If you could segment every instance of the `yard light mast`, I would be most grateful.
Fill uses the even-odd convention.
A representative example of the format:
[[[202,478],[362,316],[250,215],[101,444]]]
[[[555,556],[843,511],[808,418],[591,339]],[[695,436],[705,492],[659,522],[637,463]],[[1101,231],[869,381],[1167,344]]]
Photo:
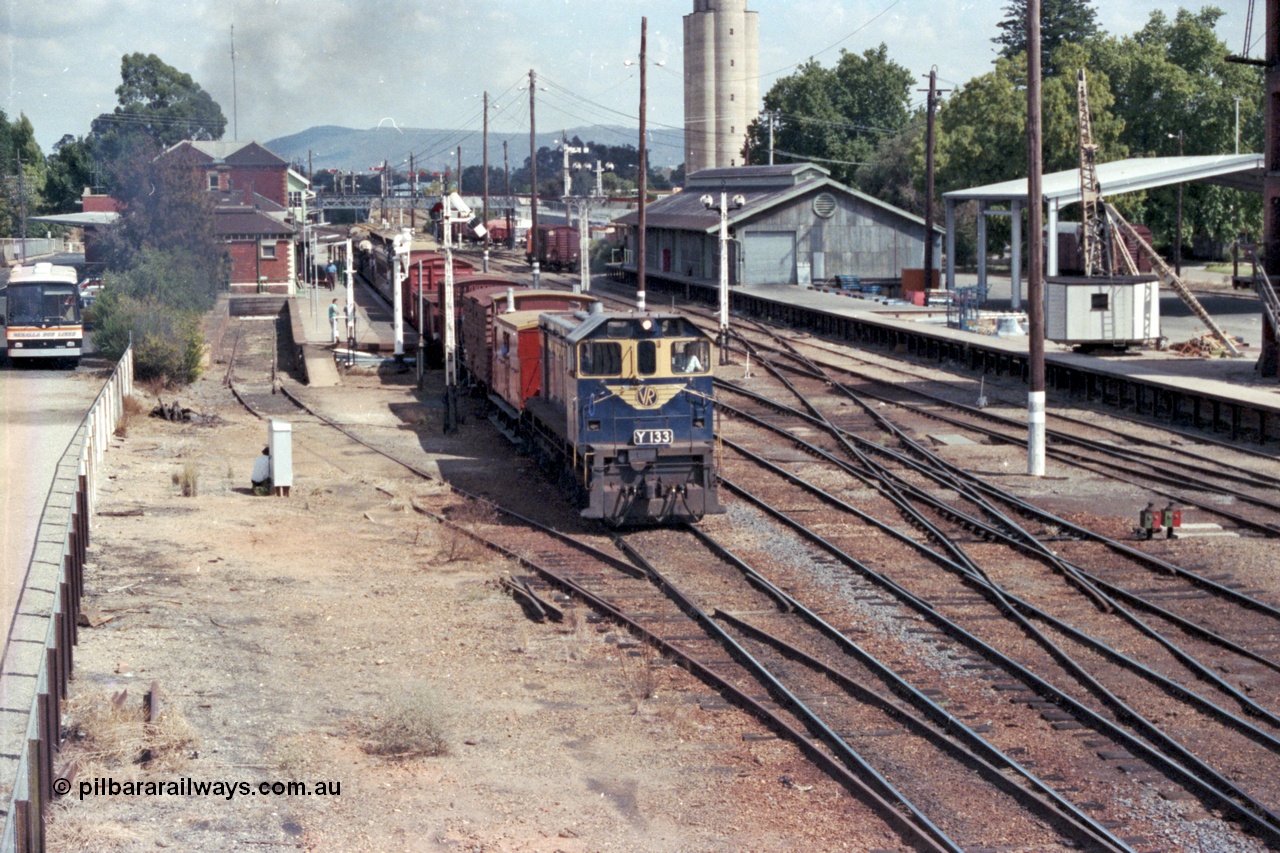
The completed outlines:
[[[394,357],[398,365],[403,367],[404,357],[404,322],[402,296],[403,283],[408,274],[408,260],[412,242],[412,230],[405,228],[393,238],[393,262],[392,266],[393,298]]]
[[[718,204],[711,194],[703,195],[700,200],[708,210],[717,210],[719,214],[719,329],[717,341],[720,351],[720,365],[729,365],[729,291],[728,214],[730,209],[739,209],[745,205],[745,198],[739,194],[733,196],[732,200],[728,199],[727,191],[722,187]]]

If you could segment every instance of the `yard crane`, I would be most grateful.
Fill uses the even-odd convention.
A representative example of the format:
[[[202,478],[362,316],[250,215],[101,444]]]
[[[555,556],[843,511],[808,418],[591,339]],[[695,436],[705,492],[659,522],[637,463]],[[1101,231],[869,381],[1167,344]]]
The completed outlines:
[[[1138,252],[1147,257],[1161,282],[1172,289],[1233,357],[1242,355],[1232,338],[1221,329],[1177,274],[1153,248],[1113,206],[1103,200],[1101,185],[1096,173],[1096,161],[1099,145],[1093,141],[1085,72],[1082,68],[1077,74],[1077,82],[1082,214],[1082,230],[1081,243],[1085,277],[1112,274],[1113,252],[1109,250],[1112,242],[1127,274],[1138,275],[1138,266],[1125,241],[1131,241]],[[1108,239],[1118,232],[1125,239]]]
[[[1077,94],[1082,220],[1081,245],[1085,276],[1089,277],[1110,272],[1110,253],[1103,251],[1106,240],[1105,220],[1099,215],[1099,207],[1102,202],[1101,186],[1096,173],[1096,161],[1099,145],[1093,140],[1085,70],[1080,68],[1077,77]]]

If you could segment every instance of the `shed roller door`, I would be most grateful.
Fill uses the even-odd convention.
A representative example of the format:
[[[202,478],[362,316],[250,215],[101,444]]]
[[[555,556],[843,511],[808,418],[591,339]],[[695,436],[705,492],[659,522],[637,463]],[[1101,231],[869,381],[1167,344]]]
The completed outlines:
[[[794,232],[746,232],[743,236],[745,261],[744,270],[744,284],[796,284],[796,237]]]

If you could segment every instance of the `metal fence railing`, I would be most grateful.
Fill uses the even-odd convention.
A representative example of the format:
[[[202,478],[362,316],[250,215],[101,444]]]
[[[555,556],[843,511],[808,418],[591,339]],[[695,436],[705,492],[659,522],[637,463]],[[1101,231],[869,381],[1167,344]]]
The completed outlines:
[[[21,261],[24,257],[29,261],[41,256],[45,256],[70,251],[67,241],[61,238],[28,238],[24,240],[20,238],[0,238],[0,254],[8,266]]]
[[[54,794],[54,755],[58,751],[62,700],[66,698],[72,664],[72,648],[77,641],[77,618],[84,589],[83,572],[89,538],[89,526],[104,453],[124,413],[124,400],[133,392],[133,353],[131,345],[121,358],[62,457],[40,521],[34,552],[25,578],[0,665],[0,808],[3,820],[0,842],[1,853],[40,853],[45,850],[44,811]]]

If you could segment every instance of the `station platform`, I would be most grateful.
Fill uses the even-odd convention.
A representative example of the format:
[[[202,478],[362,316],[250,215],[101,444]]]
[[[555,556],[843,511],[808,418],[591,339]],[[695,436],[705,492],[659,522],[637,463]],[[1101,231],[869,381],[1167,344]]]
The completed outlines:
[[[1275,378],[1261,377],[1256,369],[1262,330],[1260,307],[1253,292],[1234,290],[1229,276],[1184,271],[1184,278],[1218,325],[1241,341],[1242,357],[1205,358],[1181,355],[1172,349],[1138,348],[1123,352],[1102,351],[1086,354],[1067,346],[1045,342],[1046,389],[1054,406],[1054,396],[1094,401],[1195,428],[1227,433],[1231,439],[1263,443],[1280,442],[1280,387]],[[731,288],[730,300],[732,312],[864,346],[887,348],[966,369],[1025,378],[1029,375],[1028,337],[1002,337],[949,328],[943,307],[919,306],[881,296],[862,296],[792,285],[744,285]],[[1161,334],[1175,345],[1208,332],[1173,292],[1161,288]],[[718,290],[701,280],[651,273],[647,276],[648,304],[659,305],[666,293],[715,305]],[[981,310],[1001,314],[1016,314],[1009,278],[992,278]],[[958,285],[976,284],[976,277],[958,277]]]
[[[300,351],[308,385],[328,387],[341,384],[337,361],[348,349],[347,331],[344,317],[348,299],[346,283],[337,283],[334,287],[305,288],[289,300],[289,305],[295,341]],[[393,356],[395,339],[392,308],[358,275],[354,275],[352,294],[356,320],[354,349],[362,363],[376,363],[380,358]],[[404,351],[411,360],[417,350],[417,333],[407,328],[404,332]],[[339,313],[338,328],[339,342],[335,344],[328,316],[328,307],[335,302]]]

